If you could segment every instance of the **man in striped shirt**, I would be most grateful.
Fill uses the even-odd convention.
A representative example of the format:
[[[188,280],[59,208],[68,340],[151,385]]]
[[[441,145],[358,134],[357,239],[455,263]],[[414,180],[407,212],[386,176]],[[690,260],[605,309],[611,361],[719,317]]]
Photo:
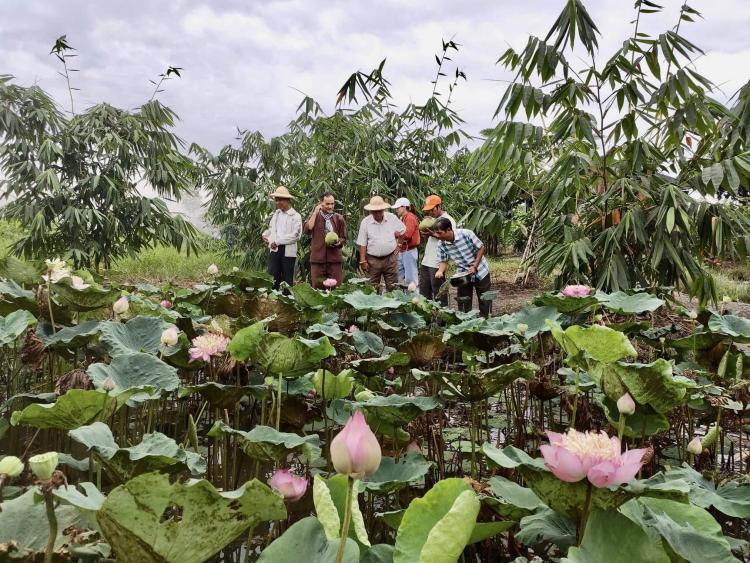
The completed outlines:
[[[435,275],[439,280],[444,278],[448,260],[452,260],[456,264],[457,274],[469,274],[469,282],[457,287],[457,297],[459,310],[463,312],[469,312],[473,305],[473,292],[476,292],[480,312],[485,318],[489,316],[491,308],[491,301],[482,299],[482,295],[490,290],[490,275],[488,263],[484,257],[486,249],[481,240],[470,229],[453,229],[451,222],[445,218],[440,218],[435,221],[432,229],[433,235],[440,240],[438,251],[440,262],[439,268]]]

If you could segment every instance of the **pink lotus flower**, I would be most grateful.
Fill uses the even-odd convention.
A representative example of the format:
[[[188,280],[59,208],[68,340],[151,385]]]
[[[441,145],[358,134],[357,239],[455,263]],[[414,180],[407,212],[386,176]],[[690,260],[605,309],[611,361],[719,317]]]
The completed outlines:
[[[299,500],[306,492],[308,485],[308,479],[296,476],[287,469],[278,469],[268,481],[268,484],[283,495],[285,500],[292,502]]]
[[[166,309],[171,309],[173,305],[171,301],[166,299],[165,299],[160,302],[160,304],[161,306]]]
[[[102,389],[106,391],[110,391],[116,388],[116,384],[112,377],[108,376],[102,383]]]
[[[590,287],[585,285],[567,285],[562,291],[562,295],[568,297],[584,297],[590,295],[591,291],[592,291]]]
[[[230,339],[221,334],[208,332],[196,337],[192,341],[192,346],[189,350],[191,361],[198,360],[202,360],[208,362],[212,356],[216,356],[226,352]]]
[[[348,475],[354,479],[358,479],[375,473],[380,465],[382,455],[380,446],[374,434],[369,427],[362,412],[358,410],[349,420],[343,429],[332,441],[330,447],[331,460],[337,472]]]
[[[408,452],[412,452],[421,453],[421,449],[416,440],[414,440],[407,446],[406,451]]]
[[[352,325],[347,329],[347,333],[352,334],[359,331],[360,330],[356,325]]]
[[[604,432],[581,432],[571,429],[565,434],[546,431],[551,444],[541,446],[540,450],[547,466],[558,479],[568,482],[577,482],[587,477],[591,484],[598,488],[626,483],[633,479],[643,464],[642,459],[646,451],[645,448],[629,450],[622,454],[620,440],[616,437],[610,437]]]
[[[330,289],[335,288],[338,284],[337,280],[333,278],[329,278],[324,280],[322,284],[325,288]]]

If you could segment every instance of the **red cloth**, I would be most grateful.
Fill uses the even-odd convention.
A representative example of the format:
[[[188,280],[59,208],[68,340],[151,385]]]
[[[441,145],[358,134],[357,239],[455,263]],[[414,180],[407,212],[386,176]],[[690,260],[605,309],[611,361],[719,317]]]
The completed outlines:
[[[404,252],[410,250],[419,246],[420,240],[419,221],[415,214],[411,212],[407,212],[401,220],[405,226],[405,232],[399,244],[399,251]]]

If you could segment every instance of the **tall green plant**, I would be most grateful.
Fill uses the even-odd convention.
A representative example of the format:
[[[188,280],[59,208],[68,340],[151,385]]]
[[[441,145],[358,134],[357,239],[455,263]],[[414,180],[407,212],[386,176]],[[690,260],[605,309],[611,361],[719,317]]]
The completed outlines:
[[[597,39],[599,31],[581,0],[567,0],[559,17],[543,39],[532,36],[520,52],[509,48],[498,61],[516,74],[503,96],[496,113],[504,118],[491,130],[473,162],[486,177],[479,188],[489,199],[522,197],[534,202],[537,249],[531,256],[543,274],[560,273],[558,284],[583,280],[607,291],[654,285],[678,285],[706,299],[716,298],[714,284],[702,261],[708,255],[745,258],[750,222],[742,210],[750,180],[750,170],[745,159],[744,106],[730,110],[710,97],[715,87],[694,69],[693,60],[704,53],[681,34],[682,27],[700,14],[686,3],[680,8],[676,27],[654,38],[642,30],[643,19],[663,8],[650,0],[636,0],[633,33],[609,59],[601,60]],[[730,198],[730,203],[717,203],[711,198],[721,192]],[[726,129],[736,132],[733,143]]]

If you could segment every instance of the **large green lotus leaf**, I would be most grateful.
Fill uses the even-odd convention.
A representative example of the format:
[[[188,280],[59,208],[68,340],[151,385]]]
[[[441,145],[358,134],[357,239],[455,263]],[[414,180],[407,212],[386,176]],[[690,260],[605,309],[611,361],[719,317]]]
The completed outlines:
[[[338,325],[334,322],[327,323],[315,323],[306,328],[306,333],[311,335],[314,334],[321,334],[331,339],[338,341],[342,339],[344,335],[344,333]]]
[[[158,471],[173,474],[189,471],[194,477],[206,472],[206,462],[199,454],[187,451],[170,438],[158,432],[144,435],[140,443],[128,448],[120,448],[116,443],[109,427],[100,421],[94,423],[68,432],[72,438],[94,452],[110,474],[119,482],[123,482],[137,475],[154,471]]]
[[[1,558],[5,561],[12,560],[22,560],[27,561],[42,560],[40,552],[44,552],[49,537],[49,526],[44,502],[35,502],[36,487],[32,487],[22,495],[11,500],[7,500],[0,505],[0,544],[9,551]],[[56,550],[67,544],[68,536],[64,533],[67,528],[74,526],[80,529],[85,529],[86,525],[76,509],[71,506],[58,506],[55,510],[58,526],[57,536],[55,542]]]
[[[598,361],[608,363],[615,362],[627,357],[637,357],[637,352],[625,334],[601,325],[593,325],[589,327],[582,327],[574,324],[565,330],[566,336],[574,343],[577,348],[586,352],[589,356]]]
[[[428,364],[434,359],[442,356],[446,348],[441,337],[425,332],[414,335],[406,344],[400,346],[399,351],[408,354],[411,360],[409,364],[413,367],[420,367]]]
[[[385,309],[397,309],[402,306],[402,302],[398,300],[385,296],[381,296],[376,294],[367,294],[360,291],[355,291],[345,295],[343,301],[355,309],[361,311],[379,311]]]
[[[404,328],[414,330],[418,330],[425,327],[426,323],[423,317],[413,312],[395,312],[387,315],[385,323],[386,328],[401,330]]]
[[[508,341],[509,337],[515,334],[517,330],[517,324],[508,317],[491,317],[487,319],[481,318],[470,318],[446,328],[443,334],[443,341],[455,347],[468,351],[478,350],[489,352],[499,347],[501,343]]]
[[[13,312],[4,317],[0,317],[0,346],[5,346],[14,342],[20,335],[24,333],[27,328],[36,324],[37,320],[31,313],[22,309]]]
[[[483,503],[485,503],[501,516],[517,521],[546,505],[536,496],[533,491],[501,476],[497,476],[490,479],[488,483],[490,492],[495,496],[488,496],[480,497]]]
[[[313,496],[316,514],[329,540],[341,537],[341,523],[344,521],[348,488],[348,475],[338,474],[326,479],[317,474],[314,478],[313,489]],[[359,496],[360,482],[356,480],[353,484],[355,494],[351,499],[351,523],[348,537],[356,542],[361,552],[365,551],[371,546],[359,504]]]
[[[228,346],[228,351],[235,360],[243,362],[255,357],[259,346],[265,334],[265,327],[267,323],[262,321],[258,321],[236,332]]]
[[[555,308],[562,313],[570,314],[580,312],[591,309],[594,306],[599,304],[599,299],[596,295],[591,295],[583,297],[567,297],[560,294],[547,293],[536,296],[532,302],[536,305],[547,305]]]
[[[681,350],[705,351],[712,349],[718,344],[727,339],[724,335],[712,332],[704,332],[700,331],[686,337],[675,339],[668,339],[666,345]]]
[[[294,299],[301,308],[306,309],[320,309],[332,307],[336,299],[334,295],[316,290],[307,282],[294,285],[291,290]]]
[[[101,335],[100,340],[105,346],[112,357],[137,352],[141,352],[155,355],[159,354],[161,343],[161,337],[162,331],[172,326],[159,317],[138,316],[125,323],[109,321],[102,322],[100,326]]]
[[[670,563],[670,558],[662,547],[660,538],[650,536],[643,528],[615,510],[593,510],[589,515],[580,547],[571,547],[566,558],[572,563],[598,563],[602,562],[613,563]]]
[[[291,453],[300,454],[310,463],[320,456],[319,435],[300,436],[293,433],[280,432],[271,427],[259,425],[248,432],[233,429],[221,421],[216,421],[206,436],[215,437],[226,434],[237,436],[240,446],[249,457],[263,461],[274,462],[284,459]]]
[[[0,314],[5,315],[20,309],[24,309],[32,312],[38,309],[34,292],[25,289],[12,280],[0,280]]]
[[[433,463],[427,460],[420,454],[416,452],[409,452],[397,461],[390,457],[383,457],[378,470],[363,483],[361,488],[372,493],[381,494],[388,494],[402,489],[415,482],[421,481],[427,473]]]
[[[622,383],[637,404],[649,405],[657,412],[665,414],[684,401],[688,387],[694,387],[694,383],[690,379],[674,377],[671,363],[662,357],[649,364],[619,362],[603,366],[599,365],[594,367],[590,372],[596,381],[599,373],[605,372],[610,376],[616,376]],[[616,401],[622,394],[616,395],[608,390],[606,385],[602,385],[602,389],[610,399]]]
[[[324,336],[317,340],[309,340],[298,338],[290,338],[279,333],[265,333],[256,349],[256,354],[252,361],[267,374],[276,376],[281,375],[292,377],[301,375],[314,369],[321,360],[336,353],[327,337]]]
[[[641,292],[630,295],[619,291],[611,294],[598,294],[599,302],[603,304],[607,309],[619,314],[642,314],[648,312],[652,312],[664,305],[664,301],[650,294]]]
[[[371,547],[360,560],[360,563],[393,563],[394,547],[387,544],[378,544]]]
[[[380,336],[372,332],[365,330],[359,330],[351,334],[352,344],[359,354],[368,354],[379,355],[383,354],[385,347],[383,340]]]
[[[549,320],[556,323],[562,314],[554,307],[550,306],[542,306],[540,307],[527,305],[515,313],[507,317],[508,324],[515,325],[515,331],[518,331],[518,325],[523,324],[527,327],[524,334],[525,338],[532,338],[540,333],[549,331],[549,325],[545,322]]]
[[[646,531],[652,530],[658,533],[665,541],[676,555],[686,561],[698,563],[711,562],[732,563],[738,561],[731,553],[729,541],[723,536],[721,526],[708,511],[692,504],[657,498],[642,497],[633,500],[620,507],[619,511]]]
[[[15,411],[11,417],[11,425],[27,425],[39,428],[55,428],[69,430],[97,421],[106,420],[134,394],[146,392],[147,388],[141,387],[125,391],[116,395],[95,390],[72,389],[60,397],[52,404],[30,404],[21,411]]]
[[[396,352],[391,354],[375,358],[364,358],[350,362],[349,366],[359,372],[369,376],[383,373],[391,367],[404,366],[408,365],[410,361],[408,354],[401,352]]]
[[[547,471],[543,458],[533,458],[523,451],[512,446],[508,446],[502,449],[497,448],[488,443],[484,443],[482,447],[482,451],[492,462],[501,467],[508,469],[514,469],[521,466],[526,466],[543,471]]]
[[[517,522],[510,520],[506,521],[477,522],[467,543],[470,544],[477,543],[493,537],[501,533],[509,530],[516,526]]]
[[[633,438],[640,438],[643,436],[651,436],[655,434],[669,430],[670,426],[669,421],[666,415],[655,411],[650,405],[637,405],[634,413],[626,417],[623,434],[628,437]],[[601,406],[604,413],[610,423],[613,427],[618,427],[620,414],[616,402],[609,398],[604,396],[599,396],[594,400]]]
[[[201,395],[209,404],[212,408],[227,409],[233,408],[235,404],[245,396],[263,397],[267,391],[266,385],[256,385],[240,386],[220,384],[215,382],[206,382],[195,385],[181,386],[177,395],[181,398],[197,393]]]
[[[350,395],[353,388],[354,382],[352,375],[352,370],[347,369],[342,370],[338,375],[326,370],[320,369],[315,372],[312,378],[312,382],[316,392],[319,396],[324,397],[326,401],[338,399],[342,399]]]
[[[536,364],[526,361],[518,360],[509,364],[505,364],[482,370],[476,373],[461,371],[444,373],[441,378],[449,390],[460,398],[474,402],[487,398],[494,395],[519,378],[528,380],[534,377],[539,368]]]
[[[56,300],[67,309],[80,312],[92,311],[98,309],[111,306],[119,297],[120,293],[103,287],[92,281],[88,281],[89,286],[84,289],[75,289],[72,285],[72,280],[69,276],[52,285]]]
[[[389,396],[377,396],[367,401],[357,404],[364,409],[368,417],[373,416],[381,422],[396,426],[401,426],[410,422],[423,413],[433,410],[442,406],[440,400],[435,397],[408,397],[394,394]]]
[[[731,337],[736,342],[741,342],[746,343],[750,342],[750,319],[740,317],[733,315],[722,315],[712,314],[708,322],[708,327],[712,332],[726,335]]]
[[[316,339],[308,339],[300,337],[297,337],[297,341],[302,345],[302,352],[307,361],[314,364],[321,362],[323,360],[336,355],[336,350],[325,335]]]
[[[520,530],[516,535],[516,539],[528,546],[534,546],[551,542],[563,550],[576,543],[576,525],[573,521],[549,508],[543,508],[535,513],[522,518],[520,524]]]
[[[423,497],[412,500],[403,516],[397,533],[393,563],[455,563],[462,553],[472,534],[480,507],[480,502],[470,485],[462,479],[451,478],[438,481]]]
[[[332,563],[336,558],[340,539],[328,539],[321,524],[316,517],[310,516],[295,523],[283,534],[268,546],[261,554],[258,563],[272,563],[293,562],[303,560],[307,563]],[[351,539],[347,537],[347,543],[341,563],[356,563],[360,561],[360,555],[358,545]]]
[[[750,518],[750,484],[746,481],[728,481],[716,487],[712,480],[705,478],[686,463],[681,467],[672,469],[666,472],[665,477],[669,479],[682,479],[689,483],[690,487],[689,497],[692,504],[706,509],[712,506],[716,509],[730,517],[741,518],[745,519]]]
[[[158,398],[162,392],[171,392],[178,388],[180,380],[177,374],[177,370],[154,356],[140,352],[115,356],[109,364],[98,363],[89,365],[87,372],[95,387],[100,388],[110,376],[115,386],[112,392],[116,393],[126,390],[144,386],[151,388],[153,393],[139,393],[130,399],[129,404],[135,404],[153,397]]]
[[[54,333],[50,323],[46,322],[40,322],[37,327],[36,333],[46,348],[53,349],[69,349],[78,348],[86,345],[98,336],[100,329],[100,321],[93,320],[89,320],[74,326],[63,327]]]
[[[207,560],[250,528],[262,522],[283,519],[287,516],[282,497],[273,492],[268,486],[256,480],[250,481],[235,491],[220,493],[206,480],[170,482],[170,476],[159,473],[147,473],[133,479],[111,491],[98,513],[98,520],[105,537],[118,555],[118,562],[200,563]]]

